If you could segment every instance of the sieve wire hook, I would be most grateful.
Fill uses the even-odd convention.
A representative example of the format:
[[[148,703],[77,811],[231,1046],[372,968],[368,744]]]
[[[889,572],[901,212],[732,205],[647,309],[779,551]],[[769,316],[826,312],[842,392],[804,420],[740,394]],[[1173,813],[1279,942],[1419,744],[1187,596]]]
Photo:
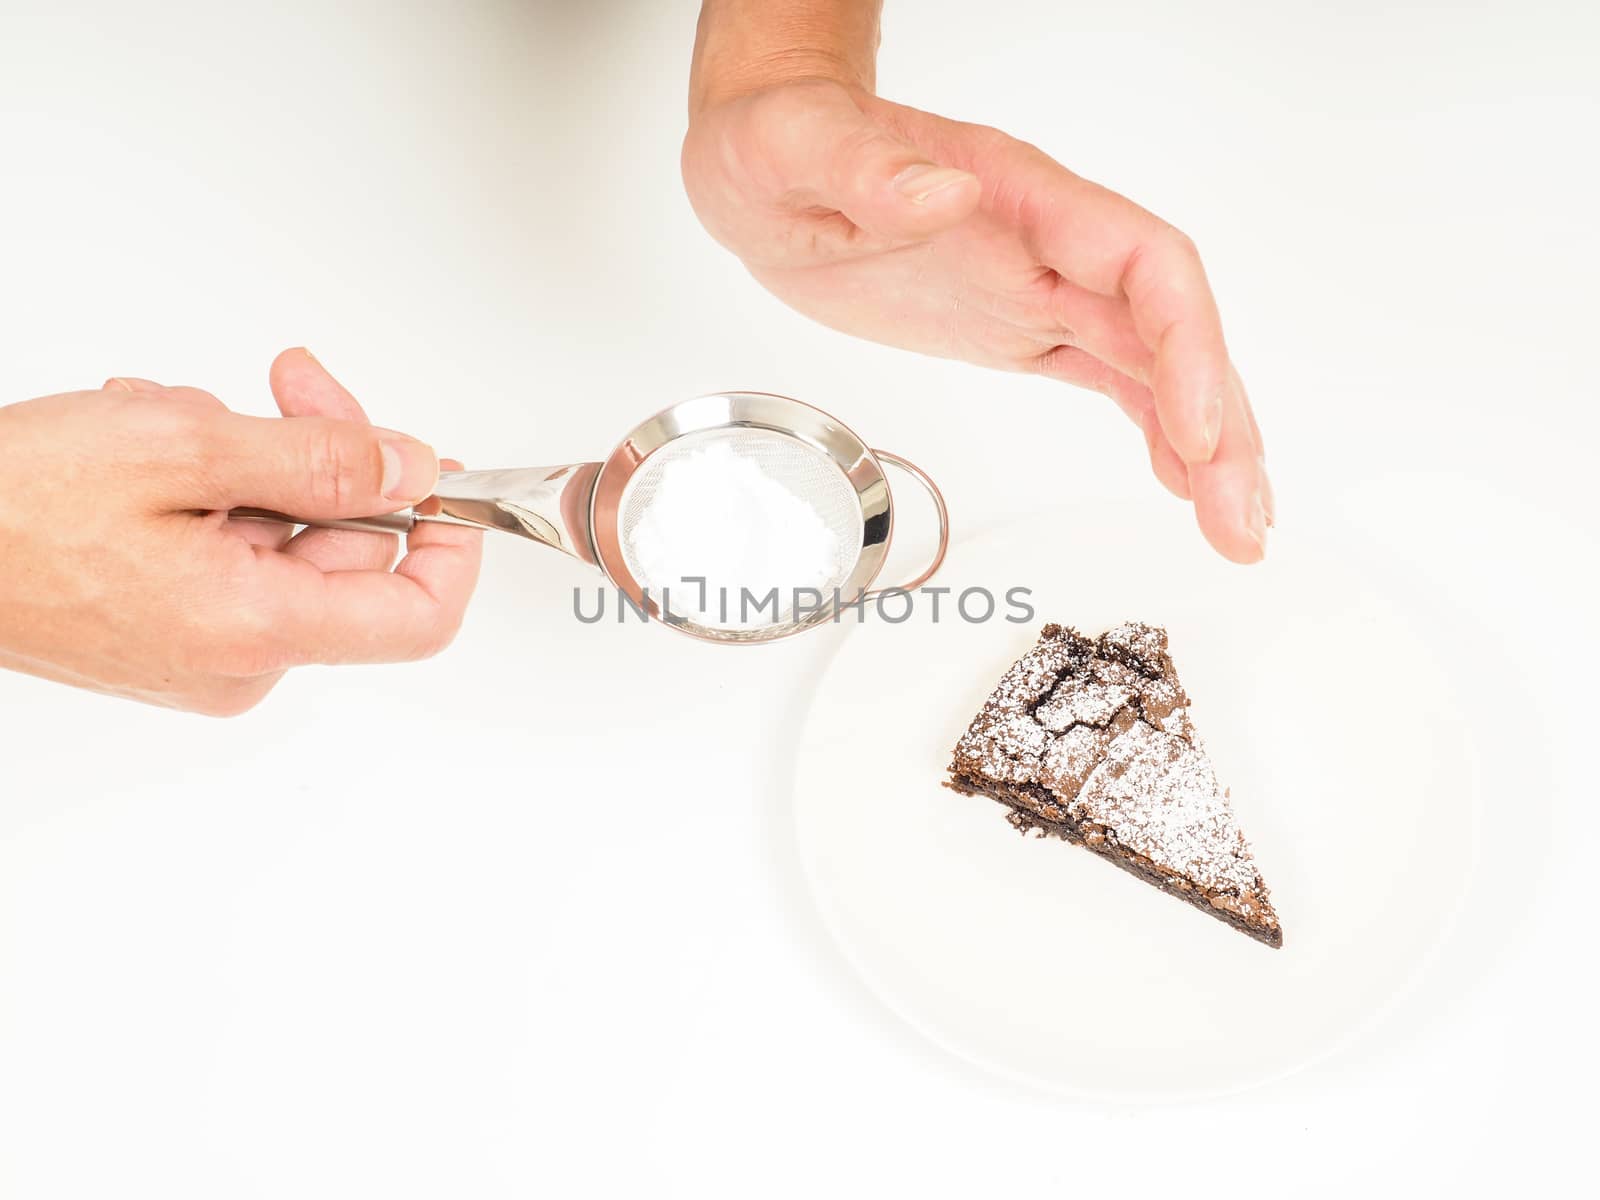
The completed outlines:
[[[924,571],[905,584],[869,590],[863,593],[862,600],[871,600],[890,592],[901,591],[909,592],[921,586],[937,572],[945,558],[949,539],[949,518],[946,503],[941,491],[929,475],[910,460],[894,453],[874,448],[872,452],[876,457],[901,469],[919,482],[934,503],[938,515],[939,537],[934,557]]]

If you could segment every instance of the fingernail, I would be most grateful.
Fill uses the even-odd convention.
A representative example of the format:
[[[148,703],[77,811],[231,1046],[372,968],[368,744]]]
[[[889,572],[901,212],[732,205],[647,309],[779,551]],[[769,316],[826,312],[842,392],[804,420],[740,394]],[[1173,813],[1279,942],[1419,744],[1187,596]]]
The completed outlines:
[[[968,172],[953,168],[927,164],[918,164],[901,171],[892,182],[896,190],[916,203],[923,203],[936,192],[976,177]]]
[[[130,392],[134,389],[122,378],[114,377],[107,380],[103,385],[102,390],[120,390]]]
[[[313,363],[320,366],[320,362],[312,352],[307,347],[300,347],[299,350],[305,357]]]
[[[413,503],[430,495],[438,481],[438,462],[431,448],[420,442],[401,440],[386,440],[381,442],[382,468],[381,490],[386,499]]]
[[[1204,437],[1208,457],[1214,455],[1220,440],[1223,417],[1223,395],[1219,392],[1208,401],[1204,416]]]
[[[1261,493],[1258,491],[1252,500],[1247,521],[1247,532],[1259,549],[1261,557],[1265,558],[1266,550],[1268,519]]]
[[[1275,495],[1268,475],[1265,468],[1264,459],[1258,459],[1261,481],[1261,494],[1266,526],[1270,528],[1275,527]]]

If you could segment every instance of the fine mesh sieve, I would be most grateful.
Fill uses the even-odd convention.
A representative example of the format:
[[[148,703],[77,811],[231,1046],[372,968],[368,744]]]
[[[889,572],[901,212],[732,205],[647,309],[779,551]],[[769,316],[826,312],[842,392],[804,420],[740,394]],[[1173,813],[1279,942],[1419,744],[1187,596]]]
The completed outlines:
[[[686,434],[661,447],[640,466],[624,490],[619,517],[621,550],[630,573],[651,596],[672,598],[671,611],[719,629],[740,629],[793,620],[797,607],[832,600],[859,560],[864,539],[860,502],[849,479],[829,455],[799,439],[771,429],[737,427]]]
[[[703,396],[674,405],[640,424],[602,461],[545,468],[444,472],[434,495],[410,510],[357,520],[315,523],[337,527],[404,533],[420,521],[439,521],[502,530],[547,544],[597,566],[638,611],[702,639],[734,643],[767,641],[830,621],[844,605],[866,598],[888,552],[893,526],[892,497],[882,463],[900,467],[928,491],[939,517],[938,544],[928,568],[900,587],[915,588],[932,576],[944,559],[949,519],[939,490],[922,470],[897,455],[871,449],[852,431],[819,409],[780,395],[738,392]],[[255,509],[235,509],[232,515],[307,524],[291,516]]]

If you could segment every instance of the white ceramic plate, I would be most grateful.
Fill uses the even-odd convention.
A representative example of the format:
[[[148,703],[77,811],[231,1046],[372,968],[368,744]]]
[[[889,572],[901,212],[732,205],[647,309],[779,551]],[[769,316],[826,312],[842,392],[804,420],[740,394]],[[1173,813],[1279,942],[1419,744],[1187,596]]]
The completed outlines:
[[[1375,1015],[1413,979],[1458,909],[1472,865],[1478,808],[1466,722],[1439,663],[1447,660],[1417,581],[1368,563],[1335,536],[1285,539],[1266,566],[1244,570],[1206,559],[1187,523],[1168,520],[1170,545],[1153,543],[1150,523],[1101,519],[1086,538],[1080,514],[1070,554],[1058,549],[1067,517],[1046,513],[953,548],[939,583],[955,588],[1031,586],[1038,617],[1027,624],[952,621],[948,596],[935,623],[925,602],[905,624],[852,630],[822,678],[800,743],[794,808],[801,856],[823,918],[855,969],[895,1012],[946,1049],[1008,1075],[1059,1090],[1116,1097],[1167,1098],[1229,1091],[1278,1076],[1320,1057]],[[1163,623],[1196,720],[1237,808],[1285,928],[1285,948],[1273,951],[1066,842],[1017,835],[998,804],[942,788],[950,750],[994,683],[1049,619],[1095,633],[1125,618]]]

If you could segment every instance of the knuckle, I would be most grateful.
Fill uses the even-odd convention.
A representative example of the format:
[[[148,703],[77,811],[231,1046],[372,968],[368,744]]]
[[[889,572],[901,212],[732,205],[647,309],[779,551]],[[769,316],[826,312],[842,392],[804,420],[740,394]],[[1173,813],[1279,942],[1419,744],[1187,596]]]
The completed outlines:
[[[815,153],[820,141],[832,142],[835,159],[851,153],[851,145],[840,145],[837,134],[840,121],[848,121],[853,127],[844,140],[853,145],[854,139],[868,140],[877,127],[857,108],[843,87],[827,79],[797,78],[747,94],[740,102],[741,118],[733,134],[743,156],[759,147],[763,161],[795,165],[816,163]]]
[[[256,611],[246,608],[234,614],[214,645],[212,666],[214,674],[239,678],[258,676],[281,669],[285,664],[272,636],[272,626]]]
[[[724,169],[736,173],[749,162],[758,160],[753,157],[754,149],[759,146],[780,160],[791,154],[807,140],[805,134],[811,118],[795,87],[779,86],[752,92],[742,97],[729,115],[730,119],[722,126],[723,142],[721,149]]]
[[[1050,375],[1059,368],[1061,356],[1061,347],[1057,346],[1047,349],[1023,361],[1023,368],[1030,373],[1042,375]]]
[[[225,638],[228,674],[239,676],[260,676],[284,671],[300,661],[292,638],[286,631],[292,628],[290,605],[285,597],[269,589],[253,588],[236,607]]]
[[[220,719],[228,719],[240,716],[256,707],[268,692],[267,688],[239,683],[229,683],[206,692],[193,703],[192,710],[200,715]]]
[[[1190,236],[1174,226],[1166,225],[1161,236],[1161,244],[1167,254],[1188,264],[1198,266],[1200,262],[1199,248]]]
[[[202,414],[214,413],[220,411],[226,411],[226,407],[216,395],[200,388],[184,386],[169,389],[168,394],[171,399]]]
[[[783,122],[795,116],[796,107],[791,89],[778,87],[763,89],[749,93],[742,99],[743,116],[750,125],[760,127],[776,122]]]
[[[822,78],[797,78],[752,92],[745,97],[746,115],[757,126],[782,126],[797,122],[808,122],[828,105],[835,103],[845,95],[840,85]]]
[[[192,453],[198,452],[205,444],[207,431],[204,413],[191,406],[177,403],[164,394],[139,393],[124,404],[126,414],[137,434],[151,443]]]
[[[219,609],[211,617],[200,617],[193,621],[183,649],[177,652],[178,664],[188,673],[213,678],[242,678],[268,673],[275,665],[268,651],[267,630],[246,605],[235,608]]]
[[[446,650],[453,639],[453,634],[442,630],[430,630],[420,636],[413,647],[410,657],[411,661],[424,661],[438,656]]]
[[[1062,339],[1035,354],[1029,361],[1037,372],[1056,374],[1076,368],[1080,374],[1084,365],[1092,361],[1086,353],[1066,339]]]
[[[210,602],[191,611],[178,653],[180,667],[189,673],[220,680],[240,680],[268,674],[288,666],[277,630],[283,628],[271,596],[265,595],[253,583],[244,562],[233,562],[214,569],[213,578],[204,586]]]
[[[963,142],[978,156],[998,155],[1007,153],[1028,156],[1048,157],[1043,150],[1031,143],[1015,137],[996,127],[982,124],[962,124]]]
[[[455,640],[460,630],[462,622],[461,614],[439,614],[429,628],[419,638],[414,657],[418,661],[434,658],[446,651]]]
[[[334,427],[320,427],[308,434],[304,452],[310,497],[318,504],[330,510],[342,510],[356,495],[360,487],[362,463],[351,451],[347,443]]]
[[[837,145],[841,160],[851,166],[870,160],[883,153],[904,150],[901,146],[875,125],[868,122],[862,122],[847,130],[840,138]]]
[[[1019,205],[1031,190],[1022,186],[1019,181],[1029,172],[1050,168],[1059,168],[1060,164],[1039,146],[987,125],[959,123],[959,143],[967,160],[963,165],[981,176],[991,178],[997,186],[1002,186],[1009,180],[1018,180],[1011,187],[1022,194],[1014,198]]]

